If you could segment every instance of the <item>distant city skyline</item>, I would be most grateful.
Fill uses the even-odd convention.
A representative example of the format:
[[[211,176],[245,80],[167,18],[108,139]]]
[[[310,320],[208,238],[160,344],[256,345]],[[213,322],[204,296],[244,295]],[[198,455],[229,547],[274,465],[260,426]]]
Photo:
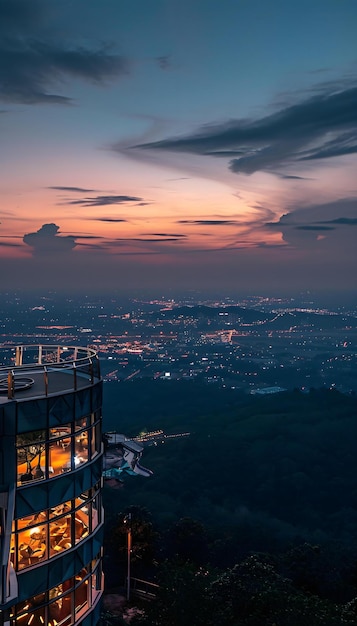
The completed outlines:
[[[357,3],[326,0],[311,2],[208,0],[134,0],[125,3],[114,0],[0,0],[1,57],[0,72],[1,201],[0,210],[0,289],[48,289],[107,292],[190,290],[283,294],[306,290],[341,293],[355,291],[357,204],[356,182],[357,120],[356,42]]]

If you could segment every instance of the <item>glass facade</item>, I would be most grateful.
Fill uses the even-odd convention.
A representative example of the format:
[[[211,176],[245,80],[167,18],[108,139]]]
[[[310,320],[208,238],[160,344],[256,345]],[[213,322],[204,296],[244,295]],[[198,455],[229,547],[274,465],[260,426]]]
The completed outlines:
[[[100,412],[96,411],[73,422],[65,423],[55,427],[18,434],[16,438],[17,464],[17,485],[21,486],[30,482],[52,478],[75,469],[93,459],[101,451],[101,435],[100,426],[101,416]]]
[[[103,517],[101,500],[103,447],[101,429],[101,409],[102,385],[96,353],[90,349],[38,346],[33,366],[25,360],[27,350],[23,346],[16,350],[16,366],[0,368],[1,379],[8,381],[7,396],[0,394],[0,531],[1,567],[0,626],[70,626],[75,625],[96,626],[99,615],[99,601],[104,587],[101,566]]]
[[[74,499],[62,503],[50,509],[40,511],[28,516],[14,520],[11,538],[10,558],[16,572],[45,560],[56,556],[62,552],[70,549],[94,532],[97,527],[101,522],[101,483]]]
[[[98,600],[101,594],[102,584],[102,573],[100,555],[83,568],[74,576],[60,583],[54,587],[27,600],[20,602],[11,608],[8,622],[9,626],[60,626],[68,626],[78,623],[81,619]]]

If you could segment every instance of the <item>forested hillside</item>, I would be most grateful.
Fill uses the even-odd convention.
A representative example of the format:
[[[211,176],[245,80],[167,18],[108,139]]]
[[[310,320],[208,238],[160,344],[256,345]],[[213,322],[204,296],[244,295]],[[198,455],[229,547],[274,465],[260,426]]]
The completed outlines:
[[[252,594],[252,582],[266,594],[273,622],[265,622],[263,616],[266,607],[254,604],[252,611],[258,611],[255,622],[248,611],[247,621],[236,621],[234,609],[226,623],[219,611],[213,623],[242,624],[274,624],[275,611],[282,611],[281,624],[342,624],[341,608],[328,608],[319,602],[347,603],[357,596],[357,423],[356,398],[325,390],[311,390],[306,394],[296,390],[262,397],[246,395],[233,390],[193,383],[135,381],[111,386],[105,401],[106,426],[134,436],[144,429],[163,429],[165,433],[191,432],[188,437],[169,440],[145,447],[142,463],[154,471],[150,478],[137,477],[127,478],[119,490],[105,489],[105,505],[107,516],[107,584],[116,585],[118,574],[125,575],[125,531],[122,512],[133,506],[140,530],[134,539],[141,556],[134,564],[134,573],[160,581],[162,593],[156,607],[162,611],[168,607],[165,589],[177,585],[177,606],[186,605],[183,621],[173,622],[169,613],[150,620],[146,624],[181,623],[195,615],[197,602],[206,596],[209,583],[211,594],[228,594],[234,602],[234,585],[244,594]],[[348,624],[355,624],[355,603],[352,608],[344,608]],[[301,615],[290,622],[284,612],[286,602],[291,603],[289,614]],[[206,569],[208,578],[201,583],[197,567]],[[203,610],[202,623],[211,624]]]

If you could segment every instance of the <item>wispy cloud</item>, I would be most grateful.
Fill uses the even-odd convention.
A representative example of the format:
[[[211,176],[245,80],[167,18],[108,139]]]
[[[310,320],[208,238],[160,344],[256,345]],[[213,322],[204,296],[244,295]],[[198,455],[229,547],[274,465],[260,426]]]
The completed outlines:
[[[153,234],[149,234],[149,236],[158,237],[162,237],[185,238],[188,236],[184,234],[160,233],[151,233]]]
[[[199,226],[203,225],[208,226],[216,226],[235,225],[239,224],[239,222],[235,220],[211,220],[206,219],[202,220],[179,220],[175,223],[184,224],[199,225]]]
[[[239,119],[205,126],[185,137],[168,138],[158,141],[132,146],[132,149],[169,151],[227,158],[233,157],[229,162],[229,169],[236,173],[252,174],[257,171],[268,171],[274,173],[277,168],[283,169],[297,163],[348,155],[357,152],[357,85],[348,86],[342,83],[333,85],[329,83],[322,89],[316,88],[315,93],[286,106],[277,112],[260,119]]]
[[[161,55],[163,56],[156,57],[156,61],[160,69],[164,70],[165,71],[170,70],[172,66],[170,55]]]
[[[128,74],[130,67],[128,59],[115,53],[107,46],[96,48],[84,47],[46,37],[45,28],[48,6],[38,0],[0,0],[0,100],[17,103],[30,104],[44,103],[51,104],[71,104],[71,97],[52,91],[55,87],[72,78],[78,78],[88,82],[100,83]]]
[[[3,247],[22,247],[21,244],[14,243],[10,242],[0,241],[0,246]]]
[[[127,222],[127,220],[123,218],[102,217],[101,217],[97,218],[88,218],[88,219],[102,222],[111,223],[118,223]]]
[[[69,200],[66,204],[86,207],[90,207],[105,206],[139,202],[143,199],[135,196],[123,195],[99,195],[92,197],[88,197],[77,200]]]
[[[156,243],[160,243],[177,241],[181,241],[181,235],[177,235],[179,236],[173,236],[157,238],[144,237],[128,238],[118,238],[114,241],[121,242],[137,242]]]
[[[97,191],[94,189],[88,189],[80,187],[60,186],[51,186],[47,189],[62,191],[73,193],[93,193]]]
[[[351,218],[341,217],[332,220],[321,222],[319,223],[326,224],[345,225],[350,225],[348,226],[357,225],[357,218]]]

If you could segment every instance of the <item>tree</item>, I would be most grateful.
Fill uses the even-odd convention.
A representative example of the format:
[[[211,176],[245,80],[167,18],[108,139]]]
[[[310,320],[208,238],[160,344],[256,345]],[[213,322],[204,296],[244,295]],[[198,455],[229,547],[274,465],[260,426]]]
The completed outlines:
[[[140,506],[130,506],[117,516],[111,530],[109,530],[110,536],[109,546],[118,554],[120,560],[125,560],[127,551],[128,519],[130,515],[130,527],[132,538],[131,560],[133,564],[143,563],[144,564],[151,564],[154,557],[156,544],[158,536],[151,521],[151,515],[148,510]]]

